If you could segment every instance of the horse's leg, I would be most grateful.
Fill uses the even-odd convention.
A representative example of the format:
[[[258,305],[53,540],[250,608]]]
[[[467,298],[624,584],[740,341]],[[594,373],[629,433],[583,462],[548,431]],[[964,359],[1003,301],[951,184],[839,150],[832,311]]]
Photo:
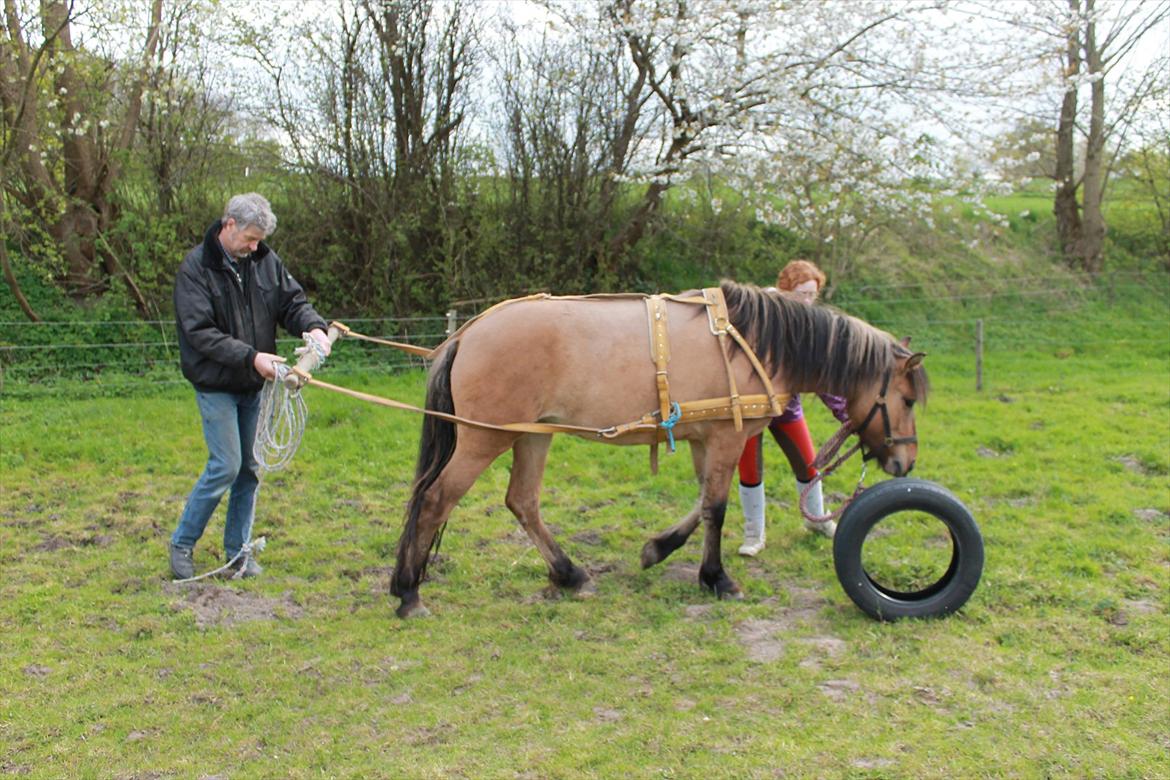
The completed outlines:
[[[702,560],[699,573],[700,584],[715,593],[718,598],[742,599],[743,595],[738,585],[728,576],[723,567],[721,557],[721,537],[730,483],[744,443],[743,436],[729,431],[723,435],[711,436],[707,441],[704,465],[701,514],[705,530]]]
[[[397,556],[391,580],[391,593],[402,601],[396,612],[400,618],[429,614],[417,592],[437,530],[447,521],[451,511],[480,475],[496,458],[511,446],[516,435],[462,428],[459,432],[457,442],[449,460],[431,484],[422,490],[417,489],[411,499],[407,522],[399,542]]]
[[[705,446],[700,440],[689,440],[694,470],[700,489],[700,494],[694,506],[686,516],[674,525],[652,537],[644,546],[641,552],[641,563],[644,569],[652,566],[666,558],[675,550],[682,546],[697,527],[701,517]]]
[[[573,563],[556,542],[541,518],[539,508],[539,497],[543,474],[551,441],[551,435],[529,434],[520,437],[513,446],[514,458],[511,476],[506,496],[506,504],[516,517],[548,565],[549,579],[553,585],[572,590],[579,595],[593,595],[595,589],[587,573]]]

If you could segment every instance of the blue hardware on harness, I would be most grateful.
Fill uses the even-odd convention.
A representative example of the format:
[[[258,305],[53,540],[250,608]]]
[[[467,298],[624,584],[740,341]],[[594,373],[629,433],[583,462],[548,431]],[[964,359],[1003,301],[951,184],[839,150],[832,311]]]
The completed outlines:
[[[673,432],[673,427],[681,419],[681,409],[678,402],[672,402],[671,407],[671,414],[668,418],[660,423],[660,427],[664,428],[667,432],[669,449],[670,453],[675,453],[675,444]]]

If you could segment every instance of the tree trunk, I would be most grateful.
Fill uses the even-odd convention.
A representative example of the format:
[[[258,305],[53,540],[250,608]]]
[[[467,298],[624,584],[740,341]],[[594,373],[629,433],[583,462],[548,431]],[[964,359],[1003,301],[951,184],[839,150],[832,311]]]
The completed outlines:
[[[66,266],[58,281],[70,297],[78,301],[106,291],[113,276],[121,276],[140,314],[150,316],[147,303],[127,272],[121,268],[101,239],[115,217],[108,197],[118,179],[122,157],[130,149],[139,121],[146,72],[158,42],[163,0],[151,0],[150,27],[143,51],[138,78],[126,94],[126,108],[115,142],[104,148],[93,129],[97,118],[84,97],[89,87],[90,72],[77,64],[82,61],[71,39],[74,4],[59,0],[45,0],[40,6],[40,20],[44,42],[36,57],[31,56],[18,23],[15,2],[5,2],[6,29],[4,71],[3,107],[9,119],[18,118],[4,152],[20,158],[21,181],[8,188],[9,195],[20,199],[28,210],[37,215],[57,244]],[[61,167],[51,172],[44,164],[39,148],[46,131],[40,119],[35,94],[28,88],[42,78],[42,67],[52,76],[51,87],[63,107],[58,134],[61,145]]]
[[[1102,204],[1105,186],[1104,163],[1104,144],[1105,140],[1104,115],[1105,87],[1101,53],[1097,45],[1094,15],[1095,0],[1087,0],[1086,6],[1087,20],[1085,34],[1085,54],[1089,74],[1095,78],[1090,85],[1090,124],[1087,140],[1082,197],[1082,226],[1080,254],[1083,269],[1090,274],[1097,274],[1102,270],[1103,258],[1102,254],[1106,227],[1102,211]]]
[[[31,322],[38,322],[42,319],[32,308],[22,291],[18,281],[11,266],[7,250],[6,240],[0,237],[0,264],[6,281],[24,314]]]
[[[1079,74],[1081,61],[1079,35],[1075,29],[1069,32],[1066,51],[1066,90],[1063,97],[1056,136],[1056,164],[1055,177],[1057,187],[1054,202],[1054,213],[1062,255],[1069,265],[1079,265],[1082,227],[1077,198],[1078,184],[1075,169],[1075,126],[1077,110],[1077,87],[1073,80]],[[1070,9],[1074,15],[1079,14],[1079,0],[1069,0]]]

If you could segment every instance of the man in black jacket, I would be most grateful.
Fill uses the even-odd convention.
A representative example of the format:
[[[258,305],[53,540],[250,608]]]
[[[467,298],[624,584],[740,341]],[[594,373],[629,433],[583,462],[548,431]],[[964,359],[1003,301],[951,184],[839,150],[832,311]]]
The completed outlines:
[[[170,543],[170,566],[177,579],[194,577],[193,549],[223,495],[230,490],[223,540],[225,556],[232,561],[250,539],[259,479],[253,449],[259,412],[259,392],[265,379],[273,378],[282,359],[276,353],[276,324],[297,336],[308,334],[328,355],[330,348],[325,322],[308,302],[302,289],[263,239],[276,228],[276,219],[267,200],[255,192],[232,197],[225,208],[223,218],[210,226],[202,244],[192,249],[183,260],[176,281],[174,296],[182,372],[194,387],[210,458],[191,493]],[[234,565],[247,577],[259,575],[261,568],[250,554]]]

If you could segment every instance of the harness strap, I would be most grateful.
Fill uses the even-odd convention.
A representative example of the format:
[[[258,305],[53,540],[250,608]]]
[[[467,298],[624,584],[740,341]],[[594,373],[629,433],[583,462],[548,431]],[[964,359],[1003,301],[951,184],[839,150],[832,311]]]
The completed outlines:
[[[659,400],[659,409],[663,422],[669,418],[671,405],[667,364],[670,359],[667,314],[665,302],[662,297],[655,295],[646,299],[646,304],[650,336],[651,356],[656,368],[655,378]]]
[[[742,430],[743,424],[743,412],[731,362],[727,340],[727,330],[730,325],[725,301],[721,290],[717,288],[705,288],[702,293],[707,306],[708,317],[716,337],[727,375],[731,405],[731,415],[737,432]]]
[[[306,383],[330,390],[361,400],[392,408],[416,412],[446,420],[456,424],[479,429],[512,432],[552,434],[557,433],[570,433],[606,436],[606,430],[576,425],[552,423],[516,423],[494,424],[464,418],[457,415],[421,408],[413,405],[331,384],[307,375]],[[630,430],[654,426],[633,426]]]
[[[695,423],[708,420],[729,419],[736,404],[730,397],[722,397],[679,403],[679,418],[675,424]],[[665,432],[658,428],[662,419],[659,412],[655,411],[644,416],[639,420],[601,430],[600,435],[605,438],[615,438],[639,430],[659,429],[660,440],[665,440]],[[774,416],[771,411],[772,399],[762,394],[739,396],[737,404],[745,419],[757,419]],[[790,396],[783,395],[779,397],[786,403]]]

